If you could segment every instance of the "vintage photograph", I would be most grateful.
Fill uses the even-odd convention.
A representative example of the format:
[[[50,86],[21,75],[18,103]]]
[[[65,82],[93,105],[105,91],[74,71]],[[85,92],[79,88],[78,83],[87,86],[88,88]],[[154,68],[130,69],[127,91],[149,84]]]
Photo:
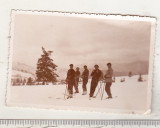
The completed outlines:
[[[85,14],[56,12],[28,11],[19,11],[13,10],[11,15],[10,42],[9,71],[6,100],[6,105],[10,107],[24,107],[50,109],[63,110],[72,110],[98,112],[100,112],[134,114],[149,114],[151,111],[151,106],[153,63],[155,28],[156,21],[154,18],[133,16],[128,16],[96,14]]]

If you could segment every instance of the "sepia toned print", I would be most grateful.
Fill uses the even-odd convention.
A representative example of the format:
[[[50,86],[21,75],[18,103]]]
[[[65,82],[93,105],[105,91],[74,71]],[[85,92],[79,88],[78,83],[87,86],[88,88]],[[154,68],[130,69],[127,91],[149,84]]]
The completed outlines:
[[[10,62],[7,92],[7,106],[26,107],[47,108],[63,110],[77,110],[103,112],[116,113],[141,114],[146,114],[150,113],[151,99],[152,75],[153,67],[153,53],[155,30],[155,19],[143,17],[108,15],[82,14],[51,12],[12,11],[11,36]]]

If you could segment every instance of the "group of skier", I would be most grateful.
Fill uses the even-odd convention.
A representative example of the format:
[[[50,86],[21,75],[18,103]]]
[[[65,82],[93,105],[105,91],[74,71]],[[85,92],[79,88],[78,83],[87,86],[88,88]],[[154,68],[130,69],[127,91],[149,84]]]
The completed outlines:
[[[99,82],[100,81],[104,81],[105,83],[105,90],[108,96],[107,99],[112,98],[112,96],[110,88],[112,84],[112,81],[113,71],[111,63],[107,63],[107,66],[108,68],[105,75],[104,76],[101,70],[100,71],[98,64],[94,65],[94,69],[91,74],[92,80],[91,79],[90,92],[89,97],[92,98],[92,97],[95,98],[94,93]],[[67,77],[66,79],[68,86],[68,90],[69,94],[67,98],[72,98],[73,96],[73,86],[75,89],[75,93],[79,93],[78,84],[80,77],[81,77],[83,81],[82,85],[83,91],[82,95],[86,95],[87,93],[87,86],[89,75],[89,71],[86,65],[84,65],[84,69],[82,75],[80,75],[79,67],[76,68],[76,72],[73,68],[73,64],[69,64],[70,68],[67,73]]]

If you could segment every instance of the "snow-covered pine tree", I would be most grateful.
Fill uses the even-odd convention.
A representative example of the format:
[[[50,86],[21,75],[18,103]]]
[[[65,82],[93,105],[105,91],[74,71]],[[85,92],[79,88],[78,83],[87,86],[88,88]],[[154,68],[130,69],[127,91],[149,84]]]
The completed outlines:
[[[57,65],[56,66],[53,62],[53,59],[50,58],[50,56],[53,51],[49,51],[47,52],[42,46],[43,55],[42,53],[41,58],[38,59],[37,66],[36,74],[37,78],[37,81],[42,82],[43,82],[43,86],[44,85],[48,82],[55,82],[58,80],[55,78],[59,76],[55,73]]]
[[[27,81],[27,85],[32,85],[32,78],[30,76]]]

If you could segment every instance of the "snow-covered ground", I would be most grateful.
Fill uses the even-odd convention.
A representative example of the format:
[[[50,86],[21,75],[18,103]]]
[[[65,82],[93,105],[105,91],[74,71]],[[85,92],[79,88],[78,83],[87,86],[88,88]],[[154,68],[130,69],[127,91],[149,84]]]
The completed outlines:
[[[107,96],[106,92],[104,91],[103,99],[101,100],[99,93],[97,96],[98,97],[91,100],[89,100],[90,80],[87,85],[88,92],[86,96],[82,95],[82,86],[80,83],[79,85],[80,94],[74,94],[73,98],[71,99],[64,100],[64,94],[66,86],[64,85],[44,85],[22,86],[10,86],[10,91],[8,91],[8,95],[9,97],[7,101],[7,105],[9,106],[30,107],[49,108],[58,109],[81,110],[88,111],[109,112],[113,113],[117,112],[126,113],[144,113],[147,109],[147,87],[148,87],[147,83],[148,75],[144,75],[142,76],[144,80],[143,82],[137,82],[138,76],[127,77],[116,77],[116,82],[112,84],[111,88],[112,96],[113,94],[113,99],[105,99]],[[125,82],[120,82],[120,78],[125,78]],[[98,89],[98,85],[95,93],[96,94]]]

